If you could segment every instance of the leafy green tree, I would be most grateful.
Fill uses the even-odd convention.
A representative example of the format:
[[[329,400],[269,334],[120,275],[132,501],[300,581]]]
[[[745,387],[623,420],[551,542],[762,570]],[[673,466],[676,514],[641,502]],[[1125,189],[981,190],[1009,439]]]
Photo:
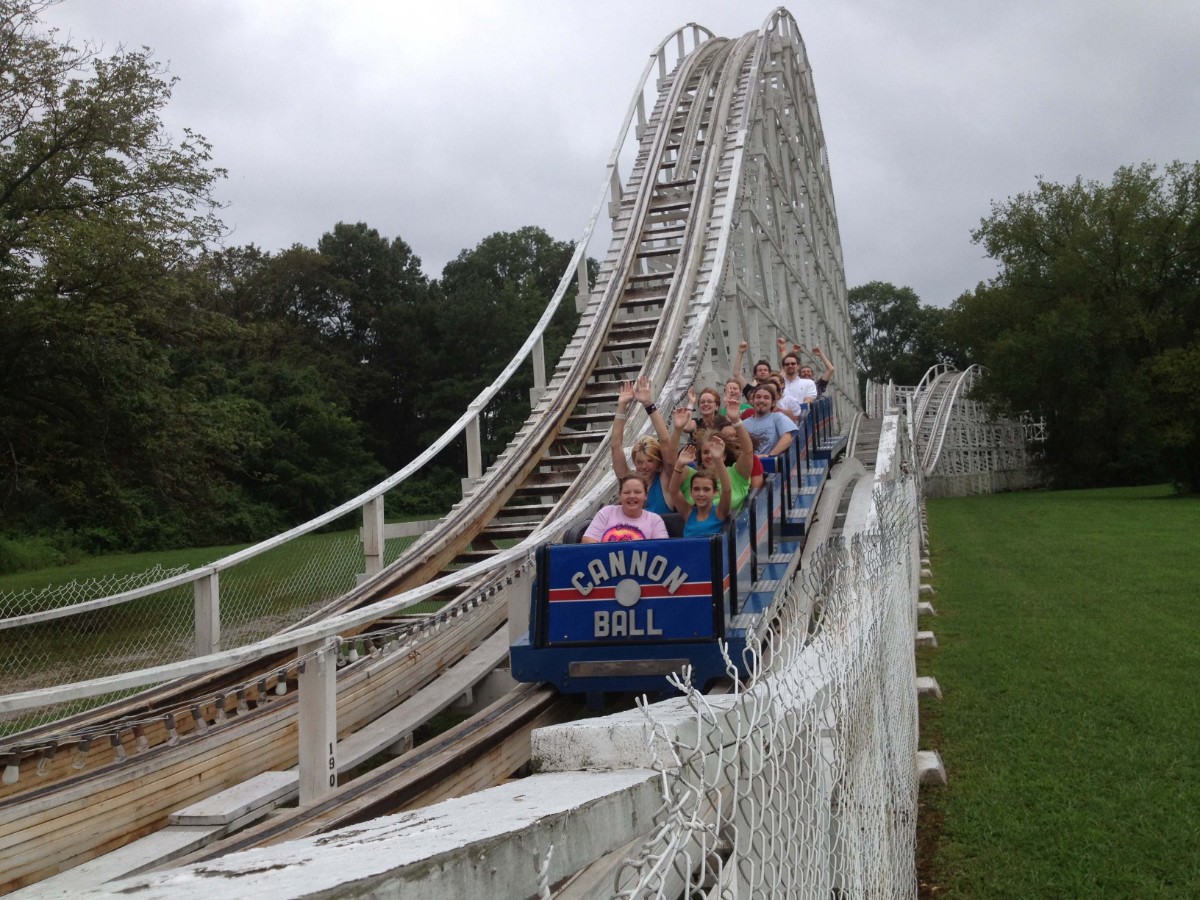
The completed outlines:
[[[175,83],[145,49],[102,56],[88,43],[79,48],[58,41],[56,31],[45,31],[36,17],[45,4],[24,0],[0,0],[0,269],[8,296],[30,289],[57,256],[70,256],[80,244],[112,230],[124,237],[128,250],[177,257],[221,232],[210,188],[223,171],[209,167],[210,146],[202,137],[184,128],[182,140],[174,142],[159,118]]]
[[[897,287],[890,283],[875,281],[851,289],[847,294],[860,379],[886,383],[890,381],[903,385],[916,385],[927,370],[937,363],[951,361],[952,354],[947,350],[943,333],[944,309],[922,305],[918,296],[910,287]]]
[[[425,446],[461,415],[467,403],[494,380],[526,338],[554,292],[573,253],[573,244],[553,240],[544,230],[529,225],[517,231],[493,234],[446,265],[430,296],[430,314],[421,318],[422,345],[441,351],[427,362],[422,389],[414,406]],[[485,464],[502,450],[529,413],[532,367],[527,363],[519,378],[514,378],[481,417],[481,434],[485,452]],[[549,326],[544,342],[548,373],[559,359],[578,322],[573,286]]]
[[[0,0],[0,342],[0,472],[5,477],[0,512],[7,527],[76,530],[102,546],[147,546],[162,540],[170,513],[214,500],[201,469],[192,470],[191,427],[170,385],[172,348],[188,340],[196,323],[177,267],[221,228],[210,191],[221,170],[209,168],[209,144],[189,131],[173,142],[158,117],[174,85],[145,50],[102,56],[88,44],[77,50],[37,21],[42,4],[21,0]]]
[[[327,510],[383,477],[385,470],[367,449],[369,426],[358,416],[355,377],[363,362],[345,348],[345,341],[326,327],[321,317],[306,312],[306,297],[327,294],[330,289],[329,261],[319,253],[297,246],[276,256],[250,248],[232,248],[204,256],[197,267],[195,292],[205,308],[224,312],[200,339],[176,351],[173,362],[179,388],[197,404],[194,414],[222,443],[211,452],[211,469],[238,490],[241,504],[227,526],[257,538],[267,534],[258,524],[269,520],[288,527]]]
[[[1150,426],[1156,432],[1166,468],[1181,493],[1200,493],[1200,390],[1200,340],[1194,338],[1186,347],[1171,347],[1156,355],[1147,368],[1145,381],[1156,401],[1149,410]]]
[[[1044,456],[1057,482],[1069,486],[1124,484],[1171,476],[1183,489],[1200,489],[1193,460],[1200,456],[1200,423],[1192,396],[1197,380],[1195,347],[1200,340],[1200,165],[1175,162],[1161,170],[1150,164],[1118,169],[1109,185],[1077,179],[1066,186],[1039,180],[1036,190],[994,205],[973,236],[1002,267],[999,276],[954,303],[947,329],[960,349],[992,371],[983,393],[1011,411],[1029,411],[1046,418],[1050,430]]]
[[[263,306],[265,295],[263,284],[265,273],[273,258],[271,254],[252,244],[205,251],[198,257],[192,270],[193,284],[191,290],[193,302],[198,308],[239,322],[261,321],[267,318]]]
[[[388,239],[363,223],[339,223],[320,239],[317,250],[326,267],[329,306],[323,322],[323,332],[341,360],[340,376],[351,392],[351,410],[364,425],[371,450],[389,470],[398,469],[423,449],[413,426],[414,398],[428,380],[431,359],[429,348],[421,347],[420,319],[427,314],[429,283],[421,269],[421,261],[401,238]]]

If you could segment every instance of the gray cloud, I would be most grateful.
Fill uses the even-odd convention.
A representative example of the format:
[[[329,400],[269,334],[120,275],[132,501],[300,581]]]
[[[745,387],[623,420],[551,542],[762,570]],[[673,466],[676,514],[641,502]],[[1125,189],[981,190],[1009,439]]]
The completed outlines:
[[[474,0],[459,3],[193,0],[64,0],[46,18],[78,38],[152,48],[180,80],[165,119],[174,132],[190,126],[214,143],[214,162],[230,171],[220,190],[232,244],[255,243],[271,251],[299,242],[311,246],[338,221],[361,221],[409,243],[435,277],[447,261],[493,232],[536,223],[561,240],[579,237],[600,186],[605,161],[642,67],[659,39],[691,20],[729,37],[756,29],[771,10],[712,0],[574,2]],[[926,302],[945,304],[995,271],[968,235],[996,201],[1033,188],[1036,178],[1108,180],[1119,165],[1198,158],[1196,124],[1200,119],[1200,6],[1189,0],[1134,4],[1119,0],[1023,0],[1001,4],[944,0],[907,4],[848,0],[793,7],[811,60],[829,153],[849,284],[879,279],[913,287]]]

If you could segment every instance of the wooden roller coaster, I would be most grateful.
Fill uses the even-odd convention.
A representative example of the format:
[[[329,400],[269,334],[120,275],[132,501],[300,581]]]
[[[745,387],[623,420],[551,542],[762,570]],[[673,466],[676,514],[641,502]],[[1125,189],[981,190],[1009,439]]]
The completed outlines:
[[[306,621],[338,615],[454,573],[530,536],[608,476],[607,444],[613,404],[622,382],[645,373],[661,384],[674,369],[681,336],[697,315],[693,302],[714,274],[715,241],[708,228],[714,205],[728,201],[729,150],[715,127],[745,101],[752,36],[738,40],[711,39],[685,58],[661,82],[658,100],[642,133],[637,158],[614,215],[612,246],[583,305],[579,327],[529,418],[508,447],[449,514],[396,562]],[[163,827],[173,811],[265,773],[297,765],[297,655],[292,653],[178,681],[17,736],[17,744],[55,746],[55,751],[20,758],[20,778],[0,788],[0,891],[13,890],[98,856]],[[337,711],[339,738],[352,735],[406,702],[503,627],[508,611],[508,587],[522,572],[492,572],[438,593],[439,614],[410,622],[397,640],[338,671]],[[420,748],[317,808],[289,813],[245,836],[198,854],[301,834],[505,776],[524,761],[520,752],[462,744],[458,750]],[[510,718],[524,722],[547,721],[566,714],[542,695],[532,702],[524,693],[508,701]],[[111,725],[119,740],[87,748],[86,767],[77,768],[78,746],[52,744],[57,733],[101,730]],[[503,760],[480,775],[461,761],[472,754]],[[119,722],[154,722],[120,738]],[[392,785],[393,768],[417,788]],[[194,710],[189,717],[168,714],[182,705]],[[393,618],[355,631],[404,623]],[[233,687],[248,685],[239,704]],[[456,777],[438,787],[444,769]],[[486,731],[472,719],[463,729]]]

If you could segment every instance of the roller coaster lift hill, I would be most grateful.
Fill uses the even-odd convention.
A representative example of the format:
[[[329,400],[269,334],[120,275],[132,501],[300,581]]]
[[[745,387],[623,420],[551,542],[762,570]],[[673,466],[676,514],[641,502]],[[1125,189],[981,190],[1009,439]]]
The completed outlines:
[[[833,460],[845,449],[846,437],[832,435],[833,399],[825,396],[812,405],[799,434],[776,468],[716,536],[586,544],[546,542],[536,550],[536,578],[530,592],[530,629],[511,646],[511,675],[520,682],[549,682],[564,694],[586,694],[591,705],[601,704],[605,695],[627,692],[671,693],[667,676],[691,668],[691,682],[702,690],[735,673],[746,678],[745,650],[755,650],[798,569],[812,517]]]

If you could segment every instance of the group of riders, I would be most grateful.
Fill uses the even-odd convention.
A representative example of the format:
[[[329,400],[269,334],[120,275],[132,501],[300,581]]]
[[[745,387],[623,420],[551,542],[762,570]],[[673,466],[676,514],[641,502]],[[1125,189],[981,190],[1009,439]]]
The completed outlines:
[[[663,538],[670,535],[665,516],[679,516],[685,538],[716,534],[729,517],[737,514],[751,490],[762,485],[766,469],[774,470],[775,459],[789,449],[810,404],[823,394],[835,374],[833,365],[819,347],[812,347],[812,356],[825,368],[818,379],[812,366],[801,362],[802,346],[777,339],[782,370],[776,371],[764,358],[755,362],[750,380],[741,373],[747,341],[739,343],[732,374],[721,392],[712,387],[688,390],[686,406],[674,408],[670,425],[653,401],[652,387],[646,378],[624,383],[618,397],[611,438],[612,463],[620,485],[618,503],[601,508],[581,538],[583,543]],[[632,467],[624,452],[624,424],[632,402],[642,404],[656,432],[639,438],[631,447]]]

